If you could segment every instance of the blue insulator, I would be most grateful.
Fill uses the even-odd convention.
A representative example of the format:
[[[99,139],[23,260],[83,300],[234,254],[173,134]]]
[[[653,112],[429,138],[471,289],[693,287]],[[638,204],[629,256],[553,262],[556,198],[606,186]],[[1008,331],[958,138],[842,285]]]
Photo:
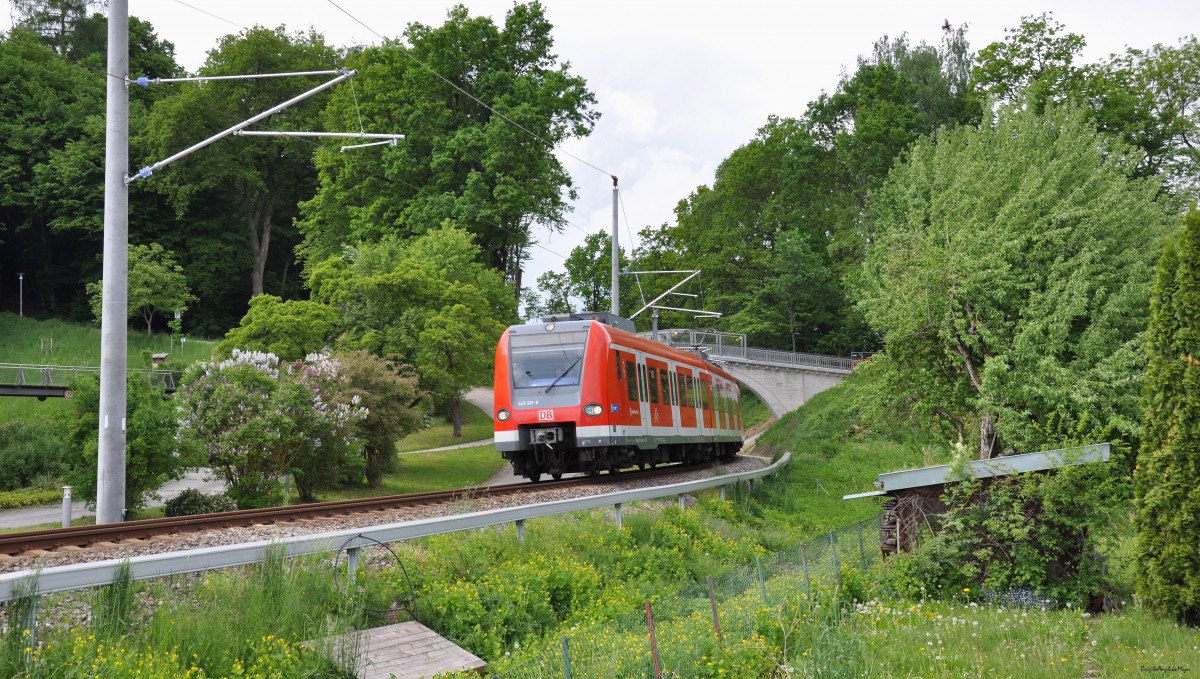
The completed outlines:
[[[139,76],[135,81],[137,85],[144,87],[148,87],[150,83],[150,79],[146,76]]]
[[[138,177],[144,179],[148,178],[152,175],[153,171],[152,167],[147,166],[140,169],[137,174]]]

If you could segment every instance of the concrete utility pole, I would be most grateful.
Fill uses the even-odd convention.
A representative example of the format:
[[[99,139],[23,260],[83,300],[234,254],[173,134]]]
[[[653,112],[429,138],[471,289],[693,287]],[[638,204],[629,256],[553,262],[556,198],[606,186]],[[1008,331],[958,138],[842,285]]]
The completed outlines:
[[[611,299],[610,310],[613,315],[619,315],[619,258],[618,235],[618,180],[617,176],[611,176],[613,183],[612,223],[611,246],[612,253],[611,276]]]
[[[109,0],[108,25],[106,143],[101,340],[99,448],[98,453],[96,523],[101,524],[123,521],[125,502],[125,474],[128,288],[128,191],[125,175],[129,164],[128,133],[129,110],[128,99],[128,0]]]

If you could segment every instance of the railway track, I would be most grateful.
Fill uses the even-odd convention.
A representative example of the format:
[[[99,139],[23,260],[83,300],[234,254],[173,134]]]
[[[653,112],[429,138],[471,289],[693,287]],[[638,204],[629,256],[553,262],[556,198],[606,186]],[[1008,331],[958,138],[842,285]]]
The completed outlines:
[[[17,556],[38,550],[47,552],[108,546],[131,540],[146,540],[159,536],[283,523],[412,507],[445,504],[468,499],[495,498],[628,479],[668,476],[682,469],[699,469],[709,465],[685,467],[675,465],[644,471],[632,471],[595,477],[579,477],[533,484],[527,482],[492,486],[482,486],[390,496],[305,504],[280,507],[131,521],[118,523],[32,531],[0,535],[0,555]]]

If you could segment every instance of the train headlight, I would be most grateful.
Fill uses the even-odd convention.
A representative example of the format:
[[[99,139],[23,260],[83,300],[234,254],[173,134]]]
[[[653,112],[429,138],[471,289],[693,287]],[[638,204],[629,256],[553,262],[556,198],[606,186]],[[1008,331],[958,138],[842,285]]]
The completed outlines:
[[[584,413],[589,416],[596,416],[600,415],[603,411],[602,406],[596,403],[592,403],[587,405],[583,409]]]
[[[501,422],[507,421],[510,417],[510,412],[506,409],[499,409],[496,414],[496,419]]]

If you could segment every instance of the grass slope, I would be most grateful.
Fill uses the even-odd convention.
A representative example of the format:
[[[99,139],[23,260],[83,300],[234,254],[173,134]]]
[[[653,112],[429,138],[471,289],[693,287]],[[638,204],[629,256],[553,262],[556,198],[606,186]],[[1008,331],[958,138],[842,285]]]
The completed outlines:
[[[7,313],[0,313],[0,363],[67,366],[98,366],[100,362],[100,329],[94,326],[64,322],[59,320],[39,320]],[[191,338],[184,344],[169,335],[140,333],[131,328],[128,337],[128,366],[135,369],[150,368],[149,354],[167,352],[171,365],[178,366],[210,358],[217,342]],[[46,419],[68,409],[70,404],[61,399],[49,398],[43,401],[25,397],[0,398],[0,422]]]
[[[880,502],[876,497],[845,501],[843,495],[873,490],[876,474],[927,465],[923,450],[931,441],[918,432],[865,421],[858,403],[861,388],[869,377],[857,371],[835,388],[819,393],[801,408],[784,416],[759,438],[757,444],[759,452],[776,455],[788,450],[794,458],[784,475],[787,491],[770,499],[765,510],[786,525],[792,526],[797,537],[802,539],[878,515]]]

